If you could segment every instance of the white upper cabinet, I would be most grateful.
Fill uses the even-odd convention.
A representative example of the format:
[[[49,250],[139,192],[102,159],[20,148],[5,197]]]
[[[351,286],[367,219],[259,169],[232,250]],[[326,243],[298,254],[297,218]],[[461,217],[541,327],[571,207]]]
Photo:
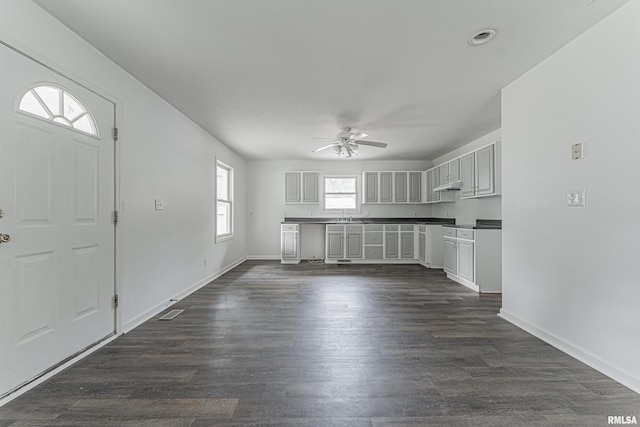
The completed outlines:
[[[380,203],[392,203],[393,199],[393,176],[392,172],[380,172],[380,197],[379,199]]]
[[[495,187],[494,183],[495,179],[495,149],[494,144],[481,149],[476,152],[476,196],[495,194]]]
[[[407,202],[407,176],[408,176],[407,172],[394,172],[394,196],[393,200],[397,203],[403,203]]]
[[[380,203],[419,204],[424,202],[425,172],[419,171],[367,171],[363,173],[363,203]]]
[[[461,183],[460,198],[468,198],[499,195],[501,190],[501,180],[499,167],[500,157],[500,148],[499,143],[493,143],[460,157],[460,173]]]
[[[284,194],[285,204],[319,204],[319,173],[314,171],[306,171],[302,172],[298,171],[288,171],[284,173]]]
[[[461,179],[460,198],[470,197],[474,197],[476,195],[475,186],[475,152],[471,152],[461,157],[460,163],[461,175]]]

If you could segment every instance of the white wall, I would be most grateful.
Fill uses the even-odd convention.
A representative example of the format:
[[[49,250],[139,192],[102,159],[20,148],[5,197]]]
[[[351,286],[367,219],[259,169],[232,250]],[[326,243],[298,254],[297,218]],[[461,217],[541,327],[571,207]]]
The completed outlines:
[[[456,220],[456,224],[474,224],[477,219],[502,219],[501,196],[493,196],[470,199],[460,199],[459,192],[455,192],[455,202],[433,204],[433,216],[438,217],[454,217]],[[496,141],[501,141],[502,137],[500,128],[486,135],[468,143],[463,146],[452,151],[441,157],[434,159],[431,166],[436,166]],[[501,170],[500,165],[496,165],[496,173],[500,173]]]
[[[120,133],[119,149],[120,197],[121,222],[118,227],[117,278],[121,304],[121,319],[124,330],[129,329],[166,306],[171,298],[179,297],[209,280],[224,269],[243,259],[246,251],[245,216],[245,161],[142,84],[30,1],[18,0],[2,0],[0,14],[0,38],[117,101]],[[236,239],[219,244],[213,241],[215,156],[235,168],[236,188]],[[165,211],[154,211],[154,198],[163,198]],[[202,266],[205,256],[208,260],[208,267]]]
[[[633,0],[504,89],[502,98],[503,184],[503,303],[502,316],[640,392],[640,276],[638,272],[640,232],[640,199],[637,189],[640,179],[640,1]],[[572,189],[586,189],[586,207],[567,207],[566,192]],[[571,143],[584,142],[584,159],[573,161],[570,156]]]
[[[322,205],[284,205],[284,171],[317,171],[321,173],[320,186],[322,186],[322,175],[358,175],[358,185],[361,189],[362,171],[422,171],[427,169],[430,163],[426,161],[363,161],[342,159],[334,161],[247,161],[247,236],[247,249],[249,257],[264,258],[280,258],[280,222],[286,217],[304,217],[315,216],[335,218],[339,214],[322,212]],[[367,216],[374,217],[414,217],[430,217],[432,209],[429,205],[368,205],[363,205],[361,212],[351,213],[353,217]],[[305,234],[308,245],[303,243],[301,255],[305,258],[313,256],[324,258],[320,247],[323,243],[323,238],[319,233],[320,228],[309,228]]]

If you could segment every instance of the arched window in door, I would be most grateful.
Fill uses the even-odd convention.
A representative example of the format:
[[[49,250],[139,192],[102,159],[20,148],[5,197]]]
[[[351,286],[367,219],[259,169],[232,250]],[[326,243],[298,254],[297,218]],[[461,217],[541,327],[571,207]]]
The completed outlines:
[[[64,88],[48,84],[34,87],[26,92],[21,99],[18,108],[20,111],[39,118],[57,123],[68,127],[80,132],[98,137],[98,131],[95,120],[84,104],[75,96]]]

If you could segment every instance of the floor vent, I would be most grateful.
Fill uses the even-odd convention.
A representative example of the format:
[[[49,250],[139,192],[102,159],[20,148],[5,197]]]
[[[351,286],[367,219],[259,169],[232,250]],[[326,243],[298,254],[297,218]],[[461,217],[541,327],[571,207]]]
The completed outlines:
[[[186,310],[180,309],[173,309],[158,319],[161,320],[172,320],[180,314]]]

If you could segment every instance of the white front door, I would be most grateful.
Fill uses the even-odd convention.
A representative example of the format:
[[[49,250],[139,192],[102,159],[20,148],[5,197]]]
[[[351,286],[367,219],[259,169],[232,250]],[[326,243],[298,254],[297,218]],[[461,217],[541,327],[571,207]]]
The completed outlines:
[[[73,355],[113,334],[115,329],[115,311],[113,300],[115,293],[114,271],[115,229],[111,219],[114,208],[114,142],[111,135],[114,122],[114,104],[5,46],[0,44],[0,196],[0,234],[11,236],[10,240],[0,245],[0,397],[34,378]],[[53,110],[60,108],[73,112],[78,110],[71,95],[84,104],[95,120],[97,136],[73,129],[61,116],[52,121],[17,111],[23,94],[39,85],[63,89],[67,95]]]

